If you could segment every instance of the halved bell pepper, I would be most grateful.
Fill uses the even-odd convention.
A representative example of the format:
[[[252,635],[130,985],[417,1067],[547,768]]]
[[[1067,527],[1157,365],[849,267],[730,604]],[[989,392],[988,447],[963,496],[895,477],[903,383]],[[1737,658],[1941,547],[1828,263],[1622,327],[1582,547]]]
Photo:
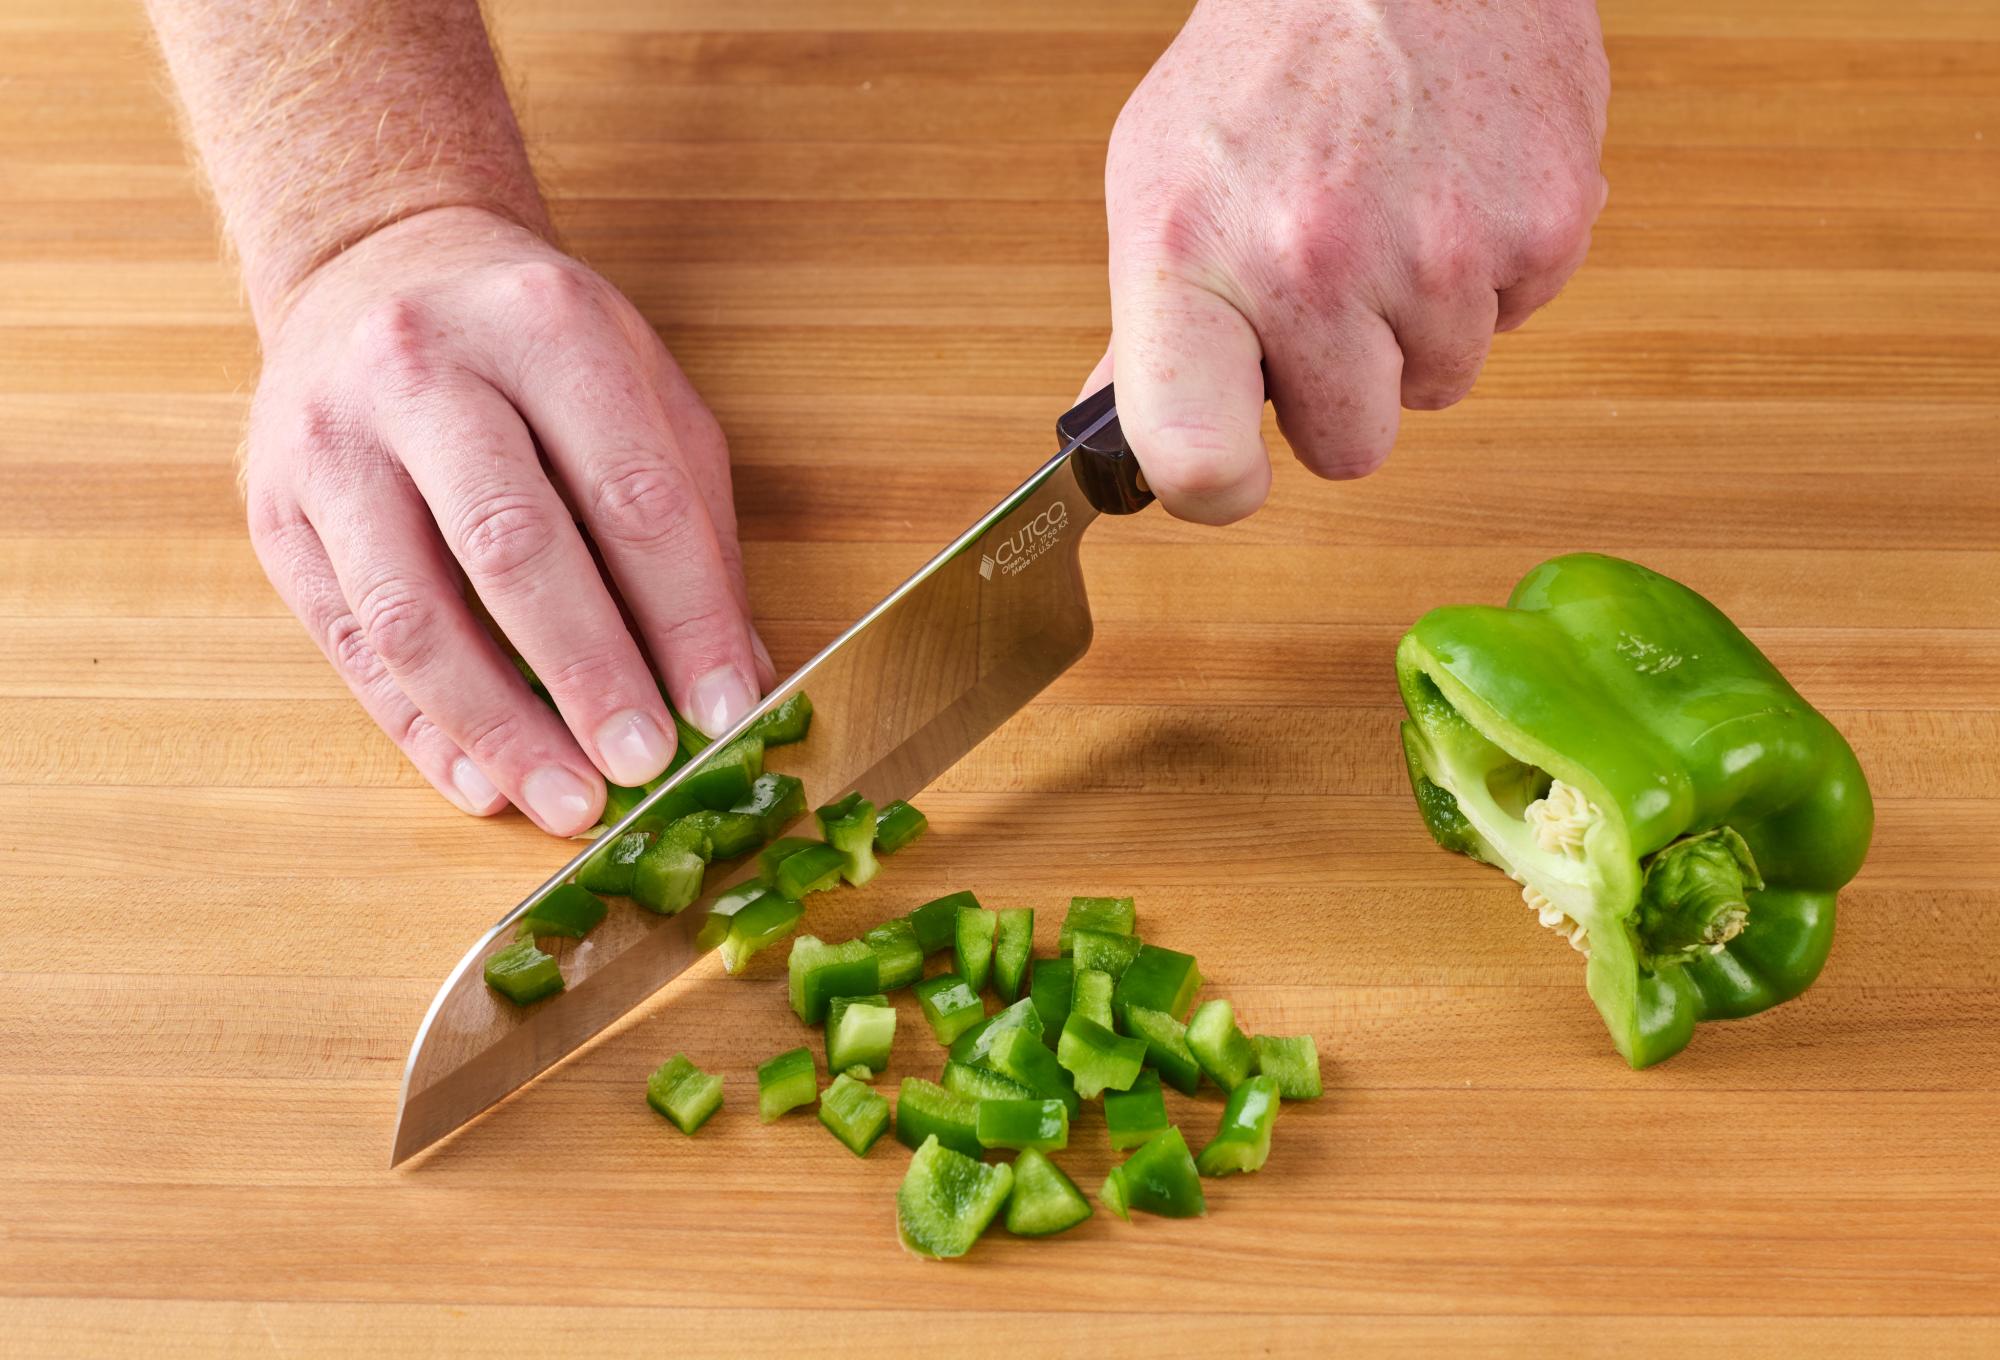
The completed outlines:
[[[1132,935],[1136,927],[1136,912],[1133,899],[1129,897],[1073,897],[1067,914],[1059,932],[1059,954],[1071,954],[1074,932],[1079,929],[1093,930],[1111,934]]]
[[[1100,1197],[1119,1218],[1128,1219],[1133,1208],[1165,1217],[1196,1217],[1207,1212],[1199,1174],[1179,1128],[1171,1126],[1136,1150],[1125,1163],[1113,1169],[1100,1190]]]
[[[1494,865],[1516,879],[1539,919],[1587,954],[1586,987],[1618,1050],[1636,1068],[1679,1052],[1702,1020],[1748,1016],[1796,996],[1816,979],[1831,946],[1837,893],[1858,871],[1869,844],[1874,814],[1866,780],[1848,744],[1718,609],[1689,588],[1627,560],[1580,553],[1544,562],[1519,581],[1505,609],[1469,606],[1434,609],[1399,644],[1396,672],[1410,719],[1401,728],[1410,777],[1425,823],[1441,845]]]
[[[651,1074],[647,1086],[647,1102],[684,1134],[693,1135],[723,1103],[722,1078],[700,1071],[683,1055],[676,1054]]]
[[[1186,1094],[1194,1094],[1202,1079],[1202,1068],[1188,1044],[1187,1027],[1174,1017],[1145,1007],[1131,1006],[1120,1021],[1127,1032],[1145,1041],[1147,1046],[1147,1063],[1159,1071],[1166,1082]]]
[[[984,1006],[979,997],[956,974],[941,974],[915,983],[913,993],[938,1042],[948,1045],[983,1018]]]
[[[759,1065],[757,1072],[760,1121],[767,1123],[772,1122],[788,1111],[810,1104],[817,1098],[815,1066],[810,1050],[801,1046],[775,1056]]]
[[[1113,1004],[1116,1013],[1122,1016],[1130,1006],[1137,1005],[1169,1014],[1177,1019],[1185,1015],[1202,983],[1202,979],[1195,958],[1191,955],[1145,943],[1117,981]]]
[[[1042,1152],[1031,1148],[1022,1152],[1013,1163],[1014,1183],[1007,1201],[1005,1223],[1009,1232],[1021,1236],[1046,1236],[1063,1231],[1088,1219],[1093,1212],[1088,1202],[1069,1177]]]
[[[614,838],[597,848],[578,872],[577,883],[587,891],[623,896],[632,895],[636,863],[655,838],[648,832],[633,831]]]
[[[862,935],[879,960],[880,987],[886,991],[895,990],[911,985],[922,978],[925,958],[913,927],[906,917],[883,922]]]
[[[1026,979],[1032,951],[1034,915],[1032,908],[1015,908],[998,911],[994,944],[992,979],[995,991],[1004,1000],[1011,1002],[1021,995],[1022,984]]]
[[[1197,1007],[1186,1028],[1186,1043],[1205,1074],[1226,1091],[1232,1091],[1256,1071],[1256,1054],[1248,1038],[1236,1025],[1232,1003],[1223,999],[1212,999]]]
[[[517,1005],[525,1006],[562,991],[564,985],[556,959],[538,948],[534,938],[520,938],[487,958],[483,966],[483,976],[487,985]]]
[[[857,939],[832,946],[811,935],[800,935],[794,940],[788,964],[790,1002],[799,1019],[809,1024],[822,1023],[833,997],[870,995],[879,991],[879,964],[865,941]]]
[[[929,824],[925,815],[906,801],[898,800],[879,810],[876,818],[875,847],[880,854],[892,854],[903,848],[923,834]]]
[[[1067,1109],[1060,1100],[1039,1098],[1023,1099],[989,1099],[978,1102],[975,1120],[976,1134],[982,1147],[1021,1150],[1059,1150],[1067,1146],[1069,1127]]]
[[[954,946],[955,971],[975,993],[984,990],[991,971],[998,916],[994,911],[978,908],[960,908],[955,925]]]
[[[1170,1126],[1158,1072],[1148,1070],[1140,1074],[1128,1091],[1106,1091],[1103,1100],[1106,1128],[1110,1146],[1115,1150],[1124,1150],[1140,1146]]]
[[[520,922],[519,934],[521,938],[558,937],[581,939],[603,921],[608,908],[603,900],[576,883],[558,885],[547,897],[530,909]]]
[[[1121,1036],[1074,1010],[1066,1023],[1056,1051],[1059,1064],[1073,1075],[1077,1096],[1092,1099],[1107,1090],[1127,1090],[1139,1076],[1147,1051],[1145,1040]]]
[[[1281,1097],[1286,1100],[1309,1100],[1322,1096],[1322,1083],[1315,1039],[1309,1034],[1289,1037],[1252,1036],[1252,1045],[1256,1055],[1258,1072],[1276,1080]]]
[[[913,1157],[898,1192],[898,1226],[901,1240],[910,1251],[933,1258],[954,1258],[967,1253],[1004,1205],[1013,1186],[1013,1171],[1005,1164],[989,1165],[946,1147],[934,1137],[925,1140]]]
[[[928,902],[908,913],[907,918],[916,932],[920,946],[927,957],[952,946],[955,938],[957,915],[962,908],[978,909],[979,903],[975,895],[968,891],[960,891]]]
[[[1216,1136],[1202,1149],[1195,1162],[1201,1175],[1210,1177],[1258,1171],[1268,1158],[1273,1128],[1281,1103],[1276,1079],[1259,1074],[1241,1083],[1230,1093]]]
[[[1136,958],[1144,946],[1136,936],[1091,930],[1079,929],[1072,933],[1072,954],[1079,972],[1088,969],[1108,974],[1115,983]]]
[[[851,885],[863,886],[874,878],[879,867],[874,851],[875,805],[856,792],[850,792],[841,799],[817,809],[816,816],[825,842],[844,856],[840,875]]]
[[[865,1156],[888,1127],[891,1115],[889,1101],[865,1084],[844,1072],[834,1077],[829,1087],[821,1094],[818,1115],[820,1122],[857,1156]]]
[[[977,1138],[976,1123],[980,1100],[957,1094],[940,1085],[921,1078],[905,1077],[901,1083],[895,1109],[895,1137],[906,1146],[917,1148],[929,1137],[935,1137],[947,1147],[973,1157],[982,1156],[984,1149]]]

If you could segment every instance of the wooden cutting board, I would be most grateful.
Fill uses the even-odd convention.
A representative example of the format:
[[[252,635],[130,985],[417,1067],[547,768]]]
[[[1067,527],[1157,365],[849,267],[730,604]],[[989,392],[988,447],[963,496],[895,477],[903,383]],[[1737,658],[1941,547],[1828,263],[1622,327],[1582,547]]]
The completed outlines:
[[[1043,912],[1043,947],[1070,892],[1134,893],[1149,935],[1190,952],[1257,1031],[1318,1035],[1328,1095],[1284,1114],[1267,1171],[1215,1186],[1204,1222],[1096,1220],[1049,1243],[995,1236],[957,1267],[915,1262],[894,1241],[895,1144],[857,1161],[804,1114],[770,1129],[752,1119],[754,1063],[803,1037],[784,1005],[778,950],[741,981],[702,967],[593,1048],[406,1172],[384,1169],[402,1059],[431,991],[474,934],[568,853],[516,818],[466,820],[425,789],[356,709],[258,573],[230,473],[257,352],[135,18],[125,0],[4,0],[0,8],[0,912],[7,1003],[0,1057],[0,1349],[10,1354],[857,1353],[1215,1354],[1233,1352],[1975,1355],[2000,1347],[2000,272],[2000,11],[1972,0],[1610,0],[1613,190],[1590,263],[1554,308],[1500,344],[1475,397],[1449,413],[1413,416],[1389,470],[1358,484],[1317,484],[1281,457],[1272,506],[1239,528],[1198,532],[1155,512],[1093,529],[1086,556],[1100,630],[1090,657],[927,794],[935,831],[871,888],[813,902],[817,928],[834,936],[952,888]],[[1186,7],[1168,0],[684,0],[656,3],[506,3],[501,39],[568,239],[644,307],[718,412],[733,444],[754,598],[780,665],[800,661],[1035,464],[1106,337],[1100,167],[1109,122]],[[1431,847],[1402,787],[1390,654],[1400,629],[1435,602],[1499,599],[1524,567],[1576,547],[1631,554],[1709,593],[1842,725],[1873,778],[1881,824],[1824,978],[1802,1002],[1701,1036],[1671,1064],[1635,1075],[1610,1051],[1577,963],[1498,876]],[[728,1107],[689,1141],[643,1105],[646,1072],[677,1049],[726,1076]],[[1110,1161],[1091,1125],[1064,1160],[1090,1186]],[[937,1060],[909,1013],[895,1075]],[[1212,1097],[1184,1111],[1194,1138],[1216,1117]]]

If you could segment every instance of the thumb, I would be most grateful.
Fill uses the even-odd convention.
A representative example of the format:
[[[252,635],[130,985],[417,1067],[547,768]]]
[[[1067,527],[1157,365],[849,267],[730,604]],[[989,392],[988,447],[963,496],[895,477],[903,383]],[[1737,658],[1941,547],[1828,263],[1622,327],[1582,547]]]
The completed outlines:
[[[1119,422],[1156,497],[1177,518],[1222,525],[1243,518],[1259,507],[1268,495],[1271,473],[1261,429],[1265,396],[1259,341],[1248,321],[1221,297],[1155,270],[1149,277],[1113,285],[1114,330],[1110,363],[1116,374]]]

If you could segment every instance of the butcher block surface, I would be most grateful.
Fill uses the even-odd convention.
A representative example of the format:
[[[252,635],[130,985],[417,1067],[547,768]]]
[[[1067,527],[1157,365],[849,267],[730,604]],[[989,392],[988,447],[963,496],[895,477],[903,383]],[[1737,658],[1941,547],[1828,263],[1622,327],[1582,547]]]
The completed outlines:
[[[1608,0],[1611,195],[1588,263],[1554,307],[1500,342],[1474,396],[1448,413],[1410,415],[1390,466],[1362,482],[1318,483],[1282,449],[1269,508],[1224,531],[1145,514],[1092,527],[1083,554],[1099,629],[1089,656],[922,797],[933,831],[866,888],[812,898],[808,928],[834,939],[952,889],[1035,910],[1045,953],[1070,893],[1133,894],[1147,938],[1189,952],[1254,1032],[1318,1036],[1326,1097],[1284,1109],[1264,1171],[1212,1184],[1205,1220],[1095,1218],[1053,1241],[990,1235],[960,1264],[920,1263],[897,1246],[892,1202],[907,1154],[890,1139],[857,1160],[803,1111],[769,1128],[755,1120],[754,1065],[810,1037],[786,1009],[781,948],[735,979],[702,965],[596,1044],[420,1160],[392,1173],[386,1162],[406,1049],[433,991],[470,941],[571,852],[513,814],[478,822],[447,807],[364,717],[265,581],[246,542],[232,464],[259,361],[134,5],[118,0],[3,0],[0,43],[0,1352],[23,1355],[1093,1354],[1990,1355],[2000,1349],[2000,55],[1994,6],[1962,0]],[[1170,0],[502,0],[496,31],[566,243],[635,298],[718,413],[733,449],[752,598],[781,670],[803,661],[1053,450],[1053,427],[1106,343],[1102,147],[1119,106],[1187,8]],[[1618,1059],[1584,992],[1582,963],[1495,872],[1434,848],[1411,805],[1396,736],[1395,638],[1431,604],[1499,600],[1527,566],[1576,548],[1634,556],[1715,599],[1851,740],[1878,797],[1875,849],[1843,902],[1832,961],[1806,997],[1748,1021],[1704,1026],[1684,1055],[1640,1073]],[[645,1107],[646,1073],[677,1050],[726,1078],[725,1109],[690,1140]],[[1112,1163],[1094,1114],[1058,1160],[1089,1190]],[[940,1058],[906,998],[890,1082]],[[1174,1107],[1197,1146],[1220,1113],[1213,1092]]]

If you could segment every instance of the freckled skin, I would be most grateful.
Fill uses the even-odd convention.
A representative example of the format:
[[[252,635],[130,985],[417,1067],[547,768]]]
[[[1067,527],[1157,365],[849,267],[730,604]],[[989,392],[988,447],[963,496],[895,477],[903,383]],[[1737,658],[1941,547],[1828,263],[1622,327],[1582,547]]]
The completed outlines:
[[[1589,0],[1437,0],[1421,7],[1375,0],[1202,0],[1172,46],[1131,97],[1114,132],[1106,164],[1114,324],[1113,350],[1092,380],[1116,376],[1125,428],[1169,510],[1215,523],[1242,516],[1261,502],[1269,476],[1257,427],[1266,394],[1296,455],[1323,476],[1356,476],[1378,467],[1395,439],[1399,407],[1438,409],[1469,391],[1496,330],[1512,329],[1553,296],[1581,261],[1605,190],[1598,167],[1609,81],[1595,11]]]

